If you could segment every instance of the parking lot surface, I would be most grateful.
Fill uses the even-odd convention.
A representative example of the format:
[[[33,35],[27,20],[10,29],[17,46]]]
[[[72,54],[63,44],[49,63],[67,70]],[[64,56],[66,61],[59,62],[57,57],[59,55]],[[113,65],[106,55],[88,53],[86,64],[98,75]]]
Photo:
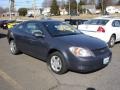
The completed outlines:
[[[69,71],[66,74],[60,75],[55,74],[48,70],[48,68],[45,62],[42,61],[34,58],[30,56],[23,54],[15,55],[11,55],[9,50],[9,46],[6,37],[6,33],[7,31],[0,30],[0,90],[120,90],[120,77],[119,79],[120,73],[120,44],[118,43],[111,49],[113,53],[113,55],[111,63],[106,67],[99,71],[87,74],[83,74]]]

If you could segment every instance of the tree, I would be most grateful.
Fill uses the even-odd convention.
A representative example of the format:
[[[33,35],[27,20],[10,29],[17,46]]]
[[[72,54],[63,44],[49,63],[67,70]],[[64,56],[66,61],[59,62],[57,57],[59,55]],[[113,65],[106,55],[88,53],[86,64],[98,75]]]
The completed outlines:
[[[54,0],[52,2],[50,11],[51,15],[60,15],[60,14],[59,5],[58,7],[57,2],[58,1]]]
[[[70,15],[76,15],[77,13],[77,4],[76,0],[68,0],[67,4],[65,6],[67,11],[69,11],[69,4],[70,6]]]
[[[101,7],[102,13],[102,14],[106,14],[107,12],[106,11],[106,7],[110,5],[114,5],[113,1],[111,0],[100,0],[101,4],[102,9]]]
[[[95,0],[89,0],[88,4],[95,5]]]
[[[118,5],[120,5],[120,0],[119,0],[117,4]]]
[[[15,0],[9,0],[10,2],[10,9],[13,13],[15,10]]]
[[[79,1],[84,3],[85,6],[87,4],[88,0],[81,0]]]
[[[113,5],[114,4],[112,0],[100,0],[98,1],[102,4],[101,5],[102,14],[105,14],[106,10],[106,7],[110,5]]]
[[[79,5],[85,5],[85,2],[81,0],[79,3]]]
[[[5,13],[9,11],[9,8],[6,8],[0,7],[0,14],[1,14]]]
[[[82,5],[85,5],[85,2],[81,0],[80,0],[78,8],[80,8],[77,10],[81,13],[85,12],[84,11],[84,8],[83,10]]]
[[[9,12],[9,8],[5,8],[4,10],[5,12]]]
[[[0,14],[4,13],[5,12],[3,8],[1,6],[0,8]]]
[[[113,5],[113,4],[112,0],[105,0],[106,6],[108,6]]]
[[[101,9],[102,11],[102,6],[101,2],[98,2],[97,6],[96,4],[96,9]]]
[[[20,8],[18,11],[20,16],[25,16],[27,13],[27,8]]]
[[[51,5],[52,0],[44,0],[42,3],[43,8],[50,7]]]
[[[63,9],[65,8],[65,0],[62,0],[57,2],[59,7]]]

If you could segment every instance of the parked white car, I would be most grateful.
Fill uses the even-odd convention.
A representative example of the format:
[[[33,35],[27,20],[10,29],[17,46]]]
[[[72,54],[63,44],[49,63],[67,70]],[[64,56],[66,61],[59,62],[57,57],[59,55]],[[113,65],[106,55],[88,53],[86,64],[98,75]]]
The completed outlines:
[[[116,8],[112,6],[108,6],[106,9],[107,12],[111,14],[117,13],[116,12]]]
[[[90,35],[90,36],[98,38],[104,41],[111,47],[113,47],[115,43],[116,42],[120,41],[120,18],[106,17],[100,17],[96,18],[89,20],[84,24],[78,26],[78,29],[85,34]]]

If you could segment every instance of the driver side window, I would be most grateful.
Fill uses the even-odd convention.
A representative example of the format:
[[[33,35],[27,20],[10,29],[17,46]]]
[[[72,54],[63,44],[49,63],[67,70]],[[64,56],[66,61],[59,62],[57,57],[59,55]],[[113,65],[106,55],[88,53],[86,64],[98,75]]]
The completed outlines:
[[[36,32],[38,32],[42,33],[43,32],[40,28],[36,22],[30,22],[26,24],[26,29],[24,30],[28,33],[33,34]]]

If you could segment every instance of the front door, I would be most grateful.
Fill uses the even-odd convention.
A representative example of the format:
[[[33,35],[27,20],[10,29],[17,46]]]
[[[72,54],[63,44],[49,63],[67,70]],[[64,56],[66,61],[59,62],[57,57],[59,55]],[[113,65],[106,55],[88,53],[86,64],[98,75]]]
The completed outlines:
[[[47,41],[45,37],[35,37],[34,34],[36,32],[42,32],[44,35],[45,36],[42,24],[39,23],[38,25],[38,22],[28,22],[27,24],[26,22],[25,29],[27,34],[26,35],[25,37],[24,35],[24,42],[23,42],[25,46],[26,49],[27,47],[27,50],[30,50],[26,52],[33,56],[43,59],[45,59],[46,55],[47,55],[48,45]]]

